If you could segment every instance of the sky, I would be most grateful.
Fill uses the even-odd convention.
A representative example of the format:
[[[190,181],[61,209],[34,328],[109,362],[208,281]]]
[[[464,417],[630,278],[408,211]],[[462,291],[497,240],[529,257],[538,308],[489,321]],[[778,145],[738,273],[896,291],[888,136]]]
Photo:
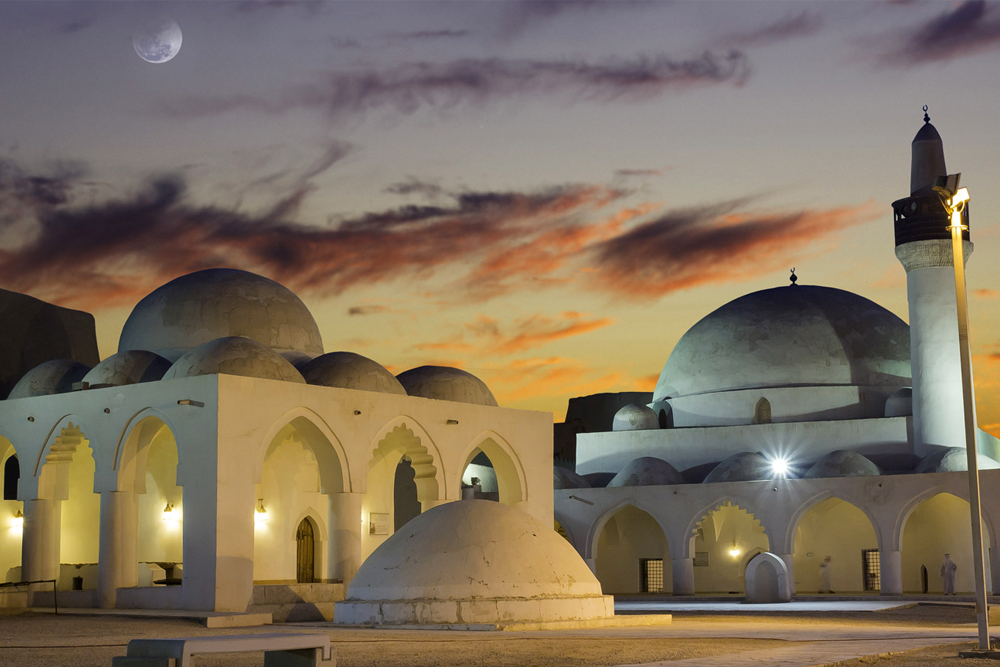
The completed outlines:
[[[592,2],[299,2],[288,0],[161,2],[7,2],[0,10],[0,286],[95,314],[102,358],[116,352],[121,327],[138,299],[176,276],[222,265],[255,272],[282,283],[302,297],[320,326],[326,351],[354,350],[398,373],[423,364],[459,366],[484,380],[504,406],[549,411],[561,422],[570,396],[651,389],[679,336],[712,310],[745,293],[787,284],[792,266],[802,283],[855,291],[907,319],[905,273],[894,255],[891,202],[909,195],[910,142],[922,123],[924,104],[943,138],[949,172],[961,171],[969,193],[974,253],[968,265],[971,333],[979,425],[1000,436],[1000,223],[989,212],[999,210],[1000,3],[968,2]],[[167,63],[148,64],[132,48],[135,31],[165,18],[176,21],[184,36],[179,53]]]

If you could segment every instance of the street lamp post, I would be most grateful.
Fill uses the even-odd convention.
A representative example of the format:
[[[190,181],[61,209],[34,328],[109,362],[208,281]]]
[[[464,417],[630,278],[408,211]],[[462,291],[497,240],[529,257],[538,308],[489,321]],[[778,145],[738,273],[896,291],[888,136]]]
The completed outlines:
[[[965,437],[968,465],[970,510],[972,527],[976,606],[978,628],[979,650],[986,651],[991,650],[988,621],[988,605],[986,589],[978,465],[976,428],[974,414],[966,288],[964,269],[963,231],[968,227],[962,224],[962,216],[969,199],[968,189],[958,187],[959,175],[949,177],[946,187],[935,187],[942,199],[943,204],[950,216],[956,296],[964,413]]]

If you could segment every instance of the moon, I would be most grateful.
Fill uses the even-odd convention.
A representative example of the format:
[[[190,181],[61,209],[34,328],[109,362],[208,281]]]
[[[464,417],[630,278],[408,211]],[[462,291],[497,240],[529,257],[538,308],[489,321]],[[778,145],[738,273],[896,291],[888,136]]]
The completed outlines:
[[[178,24],[170,19],[164,19],[136,31],[133,36],[133,43],[135,51],[145,61],[156,64],[164,63],[175,57],[181,48],[182,40],[182,33]]]

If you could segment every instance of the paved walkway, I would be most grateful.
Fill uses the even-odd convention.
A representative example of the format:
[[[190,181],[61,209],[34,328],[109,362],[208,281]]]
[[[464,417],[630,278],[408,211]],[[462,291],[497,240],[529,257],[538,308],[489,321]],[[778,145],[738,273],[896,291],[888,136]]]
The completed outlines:
[[[910,607],[917,602],[871,600],[835,601],[794,601],[783,603],[748,604],[738,601],[727,602],[664,600],[652,600],[650,601],[624,601],[615,603],[615,613],[639,613],[648,614],[693,611],[721,613],[736,612],[867,612]]]

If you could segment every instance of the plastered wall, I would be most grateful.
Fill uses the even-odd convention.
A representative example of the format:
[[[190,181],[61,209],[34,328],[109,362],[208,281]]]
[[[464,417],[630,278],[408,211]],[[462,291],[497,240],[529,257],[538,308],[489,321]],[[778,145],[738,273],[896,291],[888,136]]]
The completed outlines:
[[[860,592],[864,589],[863,580],[862,549],[878,549],[876,534],[869,519],[861,510],[847,502],[836,498],[830,498],[815,505],[802,518],[795,534],[794,569],[796,591],[802,594],[819,592],[821,585],[820,563],[829,555],[831,559],[829,566],[832,590],[838,593]]]

